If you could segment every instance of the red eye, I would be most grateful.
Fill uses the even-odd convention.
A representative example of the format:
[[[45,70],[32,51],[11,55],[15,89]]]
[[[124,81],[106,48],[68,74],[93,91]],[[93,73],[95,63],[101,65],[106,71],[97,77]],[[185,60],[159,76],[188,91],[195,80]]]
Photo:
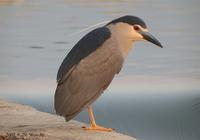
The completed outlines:
[[[140,27],[136,25],[133,25],[134,30],[139,31],[140,29]]]

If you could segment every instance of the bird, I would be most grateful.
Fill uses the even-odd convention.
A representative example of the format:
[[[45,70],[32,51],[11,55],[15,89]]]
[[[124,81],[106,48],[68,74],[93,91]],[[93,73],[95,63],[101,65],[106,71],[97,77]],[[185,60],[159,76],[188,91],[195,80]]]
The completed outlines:
[[[104,25],[93,30],[88,33],[77,42],[64,59],[59,68],[57,75],[57,85],[54,98],[54,105],[56,113],[64,117],[66,121],[70,120],[80,113],[82,110],[87,108],[89,116],[90,124],[88,127],[82,127],[86,130],[107,131],[112,131],[112,128],[108,128],[101,126],[96,123],[93,111],[93,104],[108,87],[111,83],[114,77],[120,72],[127,57],[129,53],[133,47],[136,41],[147,41],[152,43],[162,48],[163,48],[162,44],[149,32],[146,23],[140,18],[136,16],[130,15],[127,15],[120,17],[113,20]]]

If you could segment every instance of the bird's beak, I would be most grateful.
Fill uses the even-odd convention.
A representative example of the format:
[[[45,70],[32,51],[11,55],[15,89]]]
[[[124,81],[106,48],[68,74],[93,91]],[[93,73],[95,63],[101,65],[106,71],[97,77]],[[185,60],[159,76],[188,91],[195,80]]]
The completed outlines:
[[[138,32],[142,35],[144,39],[162,48],[163,48],[162,44],[151,34],[149,32],[143,31]]]

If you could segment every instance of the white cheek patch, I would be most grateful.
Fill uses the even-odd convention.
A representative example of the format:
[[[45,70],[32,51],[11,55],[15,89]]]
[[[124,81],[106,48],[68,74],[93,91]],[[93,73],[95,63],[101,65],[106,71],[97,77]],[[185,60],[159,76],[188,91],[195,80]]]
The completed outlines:
[[[147,32],[148,32],[148,29],[141,28],[142,31]]]
[[[139,33],[134,30],[132,32],[132,37],[134,41],[142,40],[143,38],[143,36]]]

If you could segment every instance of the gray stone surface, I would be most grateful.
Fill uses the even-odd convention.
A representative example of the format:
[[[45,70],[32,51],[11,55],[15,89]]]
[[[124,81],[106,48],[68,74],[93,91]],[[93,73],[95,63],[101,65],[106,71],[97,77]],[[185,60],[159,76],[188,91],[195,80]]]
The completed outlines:
[[[102,139],[109,140],[135,140],[134,138],[126,135],[120,134],[114,131],[112,132],[89,131],[86,131],[81,128],[84,124],[80,122],[72,120],[72,121],[67,122],[61,117],[47,113],[43,112],[41,112],[31,107],[30,106],[13,103],[3,100],[0,99],[0,140],[56,140],[104,140]]]

